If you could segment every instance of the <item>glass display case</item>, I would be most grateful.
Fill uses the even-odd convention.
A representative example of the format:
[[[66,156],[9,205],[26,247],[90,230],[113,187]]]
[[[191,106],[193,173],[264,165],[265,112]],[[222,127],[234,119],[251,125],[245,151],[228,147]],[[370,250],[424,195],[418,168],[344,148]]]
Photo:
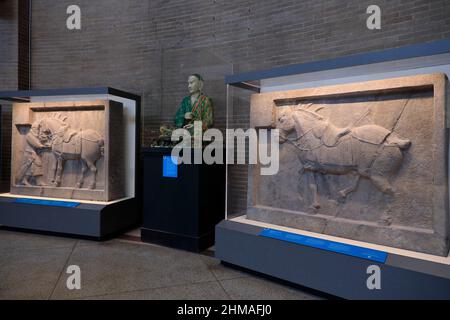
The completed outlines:
[[[214,50],[203,48],[162,49],[158,67],[161,72],[160,87],[156,94],[146,97],[148,103],[152,103],[152,108],[148,108],[144,116],[144,140],[142,153],[143,161],[143,225],[141,229],[141,240],[196,252],[205,250],[214,245],[214,226],[224,218],[225,206],[225,165],[222,158],[219,163],[208,164],[204,162],[203,155],[207,142],[202,143],[207,129],[217,132],[225,132],[226,122],[226,88],[223,83],[223,78],[234,71],[232,65],[226,61]],[[175,156],[177,164],[172,162],[172,152],[178,143],[170,141],[175,130],[180,130],[199,120],[203,121],[199,131],[186,129],[188,143],[190,147],[183,150],[183,157]],[[193,115],[193,120],[184,118],[187,113]]]
[[[450,264],[449,256],[448,147],[447,117],[450,63],[450,54],[433,46],[424,45],[419,55],[409,47],[379,52],[228,76],[227,128],[230,132],[227,137],[227,219],[216,227],[216,256],[223,261],[346,298],[357,298],[449,296]],[[367,269],[374,264],[392,281],[382,292],[366,289]],[[334,280],[330,276],[330,266],[336,266],[332,273],[341,275],[346,279]],[[245,147],[239,149],[239,135],[243,132]],[[416,292],[404,284],[412,280]],[[417,266],[410,275],[411,263]],[[439,272],[430,271],[439,264]]]
[[[78,89],[36,90],[30,91],[0,92],[0,97],[3,106],[11,111],[9,130],[4,130],[2,140],[10,139],[11,143],[2,148],[3,164],[8,163],[9,174],[2,171],[4,193],[0,194],[0,206],[4,209],[0,215],[0,224],[5,227],[9,227],[86,236],[100,239],[135,225],[140,221],[139,198],[139,173],[140,121],[140,97],[111,88],[86,88]]]

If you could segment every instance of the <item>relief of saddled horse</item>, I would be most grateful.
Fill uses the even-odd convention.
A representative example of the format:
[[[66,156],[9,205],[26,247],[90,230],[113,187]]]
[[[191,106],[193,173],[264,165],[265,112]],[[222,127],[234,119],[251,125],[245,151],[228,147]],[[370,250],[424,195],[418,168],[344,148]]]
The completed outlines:
[[[79,130],[79,131],[74,130],[64,121],[68,119],[60,114],[53,117],[41,119],[39,125],[39,135],[47,137],[52,153],[56,156],[56,161],[51,169],[52,175],[52,182],[53,186],[60,187],[64,169],[64,165],[67,160],[80,160],[82,165],[82,171],[76,185],[77,188],[82,188],[86,174],[88,168],[93,175],[93,179],[86,188],[95,189],[96,183],[96,175],[97,171],[96,162],[104,155],[104,139],[100,133],[92,129]]]
[[[272,125],[280,130],[280,143],[289,142],[299,150],[300,160],[302,164],[300,180],[305,172],[311,172],[313,177],[311,187],[313,191],[313,201],[311,208],[316,211],[321,207],[318,197],[318,188],[317,184],[318,174],[343,175],[348,175],[353,177],[350,187],[343,189],[339,191],[340,200],[344,201],[349,194],[357,189],[361,177],[369,179],[378,190],[385,194],[394,194],[394,189],[388,179],[399,169],[403,160],[403,151],[410,147],[412,141],[401,137],[393,131],[375,124],[357,126],[356,123],[348,127],[340,128],[334,125],[327,119],[317,112],[323,107],[314,107],[313,104],[284,107],[276,112],[275,123]],[[406,102],[400,116],[406,107]]]

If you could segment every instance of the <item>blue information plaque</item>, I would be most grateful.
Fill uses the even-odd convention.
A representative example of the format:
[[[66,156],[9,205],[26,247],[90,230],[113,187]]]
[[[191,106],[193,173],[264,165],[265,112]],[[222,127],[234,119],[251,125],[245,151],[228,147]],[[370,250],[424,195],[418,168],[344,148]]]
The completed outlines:
[[[163,177],[176,178],[178,177],[178,165],[177,163],[178,159],[177,157],[167,156],[163,156]]]
[[[66,207],[76,207],[81,203],[77,202],[57,201],[49,200],[34,199],[26,198],[18,198],[13,201],[16,203],[30,204],[37,205],[49,206]]]
[[[303,245],[315,248],[321,249],[338,253],[356,257],[381,263],[385,263],[387,256],[386,252],[371,249],[347,244],[343,243],[330,241],[322,239],[292,233],[266,228],[258,235],[266,237]]]

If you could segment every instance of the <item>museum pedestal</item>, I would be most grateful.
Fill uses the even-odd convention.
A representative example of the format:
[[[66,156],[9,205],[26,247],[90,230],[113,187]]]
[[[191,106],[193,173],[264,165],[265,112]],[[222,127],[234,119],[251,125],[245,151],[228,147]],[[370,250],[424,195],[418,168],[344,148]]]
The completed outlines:
[[[102,240],[119,234],[141,223],[140,176],[140,123],[135,121],[140,118],[140,108],[141,98],[133,94],[107,87],[79,88],[0,92],[0,100],[12,103],[12,150],[7,159],[1,159],[11,163],[11,186],[0,194],[0,227]]]
[[[134,198],[115,201],[103,204],[97,203],[79,203],[71,202],[26,198],[27,202],[17,201],[25,198],[17,198],[9,196],[0,196],[0,222],[3,228],[8,228],[19,229],[87,238],[93,240],[104,240],[110,238],[138,225],[140,218],[137,200]],[[75,206],[70,206],[71,203],[75,204]]]
[[[169,163],[172,148],[147,148],[142,150],[143,162],[143,226],[141,230],[142,241],[156,243],[185,250],[197,252],[205,250],[214,244],[214,226],[224,218],[225,206],[225,165],[187,164],[173,165]]]
[[[296,237],[292,233],[295,229],[285,228],[249,220],[242,217],[229,220],[225,220],[218,224],[216,228],[215,257],[223,262],[254,271],[346,299],[450,299],[450,257],[441,257],[381,246],[376,246],[341,238],[334,238],[331,242],[329,237],[318,234],[304,233],[314,237],[304,237],[307,241],[302,245],[288,240]],[[359,245],[360,253],[366,251],[373,252],[371,248],[377,248],[379,254],[384,254],[384,262],[374,260],[369,256],[364,257],[352,255],[353,244]],[[371,266],[379,267],[380,289],[369,289],[368,284],[373,271],[369,272]],[[264,236],[263,231],[272,228],[281,235],[286,234],[285,240]],[[321,249],[316,246],[320,243],[324,244]],[[287,229],[291,232],[284,233]]]

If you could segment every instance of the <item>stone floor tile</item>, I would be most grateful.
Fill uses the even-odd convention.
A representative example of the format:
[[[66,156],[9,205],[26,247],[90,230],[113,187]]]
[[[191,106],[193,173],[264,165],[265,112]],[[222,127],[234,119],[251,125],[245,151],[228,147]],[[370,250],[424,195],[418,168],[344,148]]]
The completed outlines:
[[[152,246],[140,245],[113,240],[88,246],[76,246],[68,264],[80,266],[81,272],[81,290],[67,290],[66,285],[66,277],[62,277],[52,298],[72,298],[111,294],[120,292],[140,290],[214,281],[215,277],[204,263],[199,255],[158,246]]]

